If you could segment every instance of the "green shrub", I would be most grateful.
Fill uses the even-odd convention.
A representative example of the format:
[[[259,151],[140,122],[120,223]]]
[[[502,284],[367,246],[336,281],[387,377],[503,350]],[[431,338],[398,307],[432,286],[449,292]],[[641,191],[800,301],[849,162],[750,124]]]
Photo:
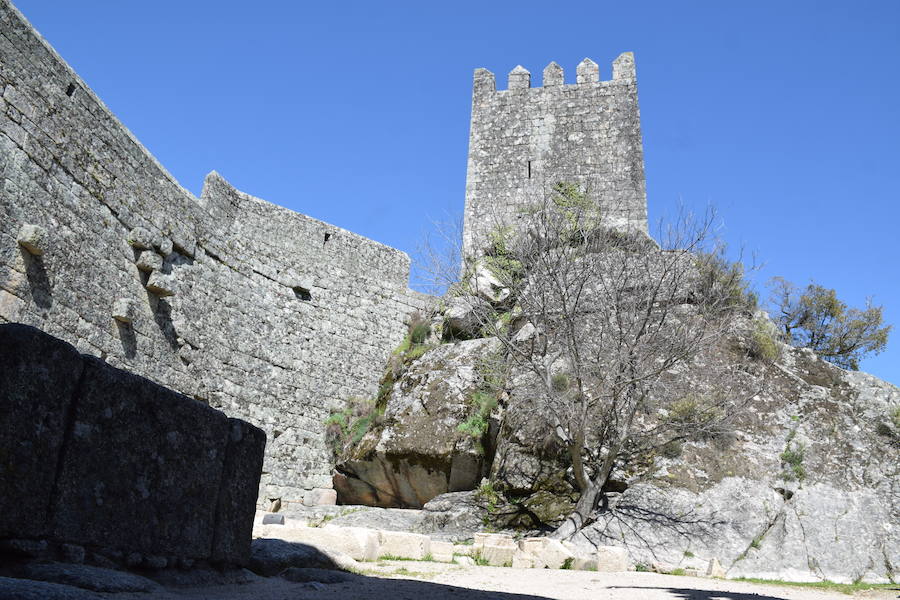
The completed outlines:
[[[508,227],[499,227],[488,233],[489,248],[482,260],[484,264],[493,275],[505,286],[512,286],[524,277],[524,266],[515,256],[511,247],[514,230]]]
[[[555,206],[560,210],[567,220],[571,232],[563,232],[563,236],[568,234],[571,242],[583,240],[583,232],[595,230],[600,224],[600,209],[576,184],[568,182],[558,182],[553,186],[551,198]]]
[[[372,427],[380,423],[384,412],[384,407],[378,405],[376,400],[370,400],[351,398],[343,409],[333,412],[324,422],[326,429],[326,443],[331,449],[336,460],[344,452],[359,442]]]
[[[426,340],[431,331],[431,328],[429,323],[425,321],[418,321],[411,324],[409,332],[410,340],[413,345],[423,344]]]
[[[563,570],[571,570],[573,566],[574,562],[574,557],[567,557],[563,562],[560,568]]]
[[[477,413],[472,415],[465,421],[457,426],[458,431],[478,440],[487,432],[488,426],[488,422],[484,417]]]
[[[406,361],[411,362],[416,360],[422,356],[427,352],[433,348],[429,345],[420,344],[422,345],[416,345],[411,348],[405,353],[404,358]]]
[[[467,419],[456,427],[458,431],[472,437],[479,452],[485,451],[480,441],[488,431],[491,413],[498,406],[498,396],[505,383],[505,378],[500,366],[502,362],[499,356],[492,355],[481,358],[476,367],[481,379],[480,387],[467,399],[472,411]]]
[[[707,305],[718,311],[733,312],[752,312],[758,306],[758,297],[744,277],[744,265],[739,261],[729,262],[724,254],[724,249],[714,252],[696,254],[696,262],[699,275],[696,289],[701,305]]]
[[[489,514],[497,511],[501,503],[501,498],[499,493],[494,488],[492,482],[486,481],[479,486],[480,487],[476,490],[475,497],[486,502]]]
[[[704,426],[708,425],[721,417],[720,410],[700,397],[690,395],[672,402],[668,407],[668,422],[686,430],[691,430],[699,426]]]
[[[678,459],[683,453],[683,444],[677,440],[672,440],[664,444],[660,449],[660,454],[664,457],[670,459]]]
[[[563,373],[559,373],[552,376],[551,381],[551,386],[554,392],[561,393],[567,391],[570,386],[569,376]]]
[[[686,572],[684,568],[674,568],[669,574],[678,576],[682,576],[686,574]]]
[[[802,444],[795,444],[789,441],[787,446],[780,456],[783,465],[787,467],[784,479],[802,481],[805,477],[805,470],[802,463],[803,463],[805,448]]]
[[[780,357],[781,351],[779,345],[774,336],[774,327],[763,319],[756,319],[753,324],[753,328],[750,334],[750,342],[748,353],[752,358],[769,363],[775,362]]]

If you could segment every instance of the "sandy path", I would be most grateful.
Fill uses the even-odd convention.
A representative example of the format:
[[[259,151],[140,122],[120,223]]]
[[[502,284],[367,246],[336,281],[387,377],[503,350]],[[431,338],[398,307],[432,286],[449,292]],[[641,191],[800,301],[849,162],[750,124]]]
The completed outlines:
[[[722,580],[632,572],[616,573],[483,567],[468,567],[411,561],[373,564],[365,576],[355,576],[352,581],[328,585],[293,583],[275,578],[239,585],[174,590],[167,594],[153,594],[159,600],[321,600],[354,599],[389,600],[660,600],[847,600],[852,597],[840,593],[804,588],[754,584]],[[898,598],[897,589],[867,592],[856,596],[881,600]],[[147,599],[147,594],[113,594],[109,598],[126,599]],[[416,575],[401,575],[405,572]]]

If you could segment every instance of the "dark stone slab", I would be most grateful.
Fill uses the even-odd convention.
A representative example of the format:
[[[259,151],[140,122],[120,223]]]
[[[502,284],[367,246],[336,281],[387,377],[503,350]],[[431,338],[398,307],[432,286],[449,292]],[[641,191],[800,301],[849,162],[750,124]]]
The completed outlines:
[[[221,487],[219,491],[212,560],[245,565],[249,560],[253,523],[267,435],[260,429],[239,419],[228,419],[229,428]]]
[[[54,511],[56,537],[62,540],[157,555],[204,558],[211,555],[217,500],[222,478],[229,424],[225,414],[145,379],[111,367],[96,359],[85,357],[83,381],[76,407],[72,432],[63,461]]]
[[[259,538],[252,541],[249,568],[255,573],[265,576],[272,576],[277,575],[289,567],[335,569],[337,568],[333,560],[324,553],[313,546],[276,539]]]
[[[4,600],[102,600],[103,596],[96,593],[71,586],[25,579],[16,579],[4,577],[0,577],[0,597]]]
[[[144,577],[120,571],[92,566],[50,562],[48,563],[30,563],[23,568],[22,575],[29,579],[54,583],[69,585],[80,588],[104,593],[127,592],[151,592],[160,590],[161,586],[155,582]]]
[[[0,328],[0,491],[0,537],[44,537],[48,532],[48,514],[57,466],[64,438],[67,415],[82,371],[82,357],[72,346],[33,327],[17,324],[2,324]]]
[[[332,584],[350,582],[357,578],[358,576],[340,571],[317,568],[304,568],[292,567],[283,571],[280,576],[289,581],[297,583],[308,583],[315,582],[325,584]]]

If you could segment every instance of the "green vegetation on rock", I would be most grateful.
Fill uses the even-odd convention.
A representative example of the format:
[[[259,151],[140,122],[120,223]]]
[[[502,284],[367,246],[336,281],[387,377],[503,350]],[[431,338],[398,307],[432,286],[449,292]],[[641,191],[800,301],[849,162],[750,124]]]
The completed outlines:
[[[851,308],[837,298],[835,291],[811,282],[802,292],[793,284],[781,278],[773,278],[769,284],[772,294],[770,300],[773,308],[774,318],[786,341],[795,347],[808,347],[825,360],[845,369],[858,370],[860,360],[869,355],[881,353],[886,346],[892,326],[883,324],[883,307],[874,305],[868,300],[865,309]]]
[[[753,327],[750,334],[750,343],[748,351],[750,356],[758,360],[768,363],[773,363],[779,359],[781,352],[778,343],[775,338],[775,331],[773,326],[767,321],[763,319],[754,319],[753,323]]]

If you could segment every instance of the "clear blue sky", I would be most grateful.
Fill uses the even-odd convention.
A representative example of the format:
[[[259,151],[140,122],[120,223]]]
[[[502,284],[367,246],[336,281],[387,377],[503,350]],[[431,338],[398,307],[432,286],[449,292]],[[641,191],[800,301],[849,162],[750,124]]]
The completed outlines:
[[[205,174],[214,168],[244,191],[412,253],[431,220],[462,211],[472,70],[483,66],[495,72],[505,88],[505,74],[520,63],[537,75],[551,59],[563,65],[571,82],[576,64],[587,55],[600,64],[602,79],[610,78],[610,63],[622,50],[636,53],[651,220],[657,219],[681,202],[690,207],[717,206],[730,244],[754,251],[765,264],[757,282],[778,274],[803,285],[811,279],[834,289],[849,303],[860,306],[868,295],[886,307],[887,321],[899,325],[887,352],[863,362],[863,369],[900,385],[900,5],[896,0],[811,1],[501,2],[331,2],[191,0],[49,2],[45,0],[19,0],[15,4],[182,185],[198,194]]]

